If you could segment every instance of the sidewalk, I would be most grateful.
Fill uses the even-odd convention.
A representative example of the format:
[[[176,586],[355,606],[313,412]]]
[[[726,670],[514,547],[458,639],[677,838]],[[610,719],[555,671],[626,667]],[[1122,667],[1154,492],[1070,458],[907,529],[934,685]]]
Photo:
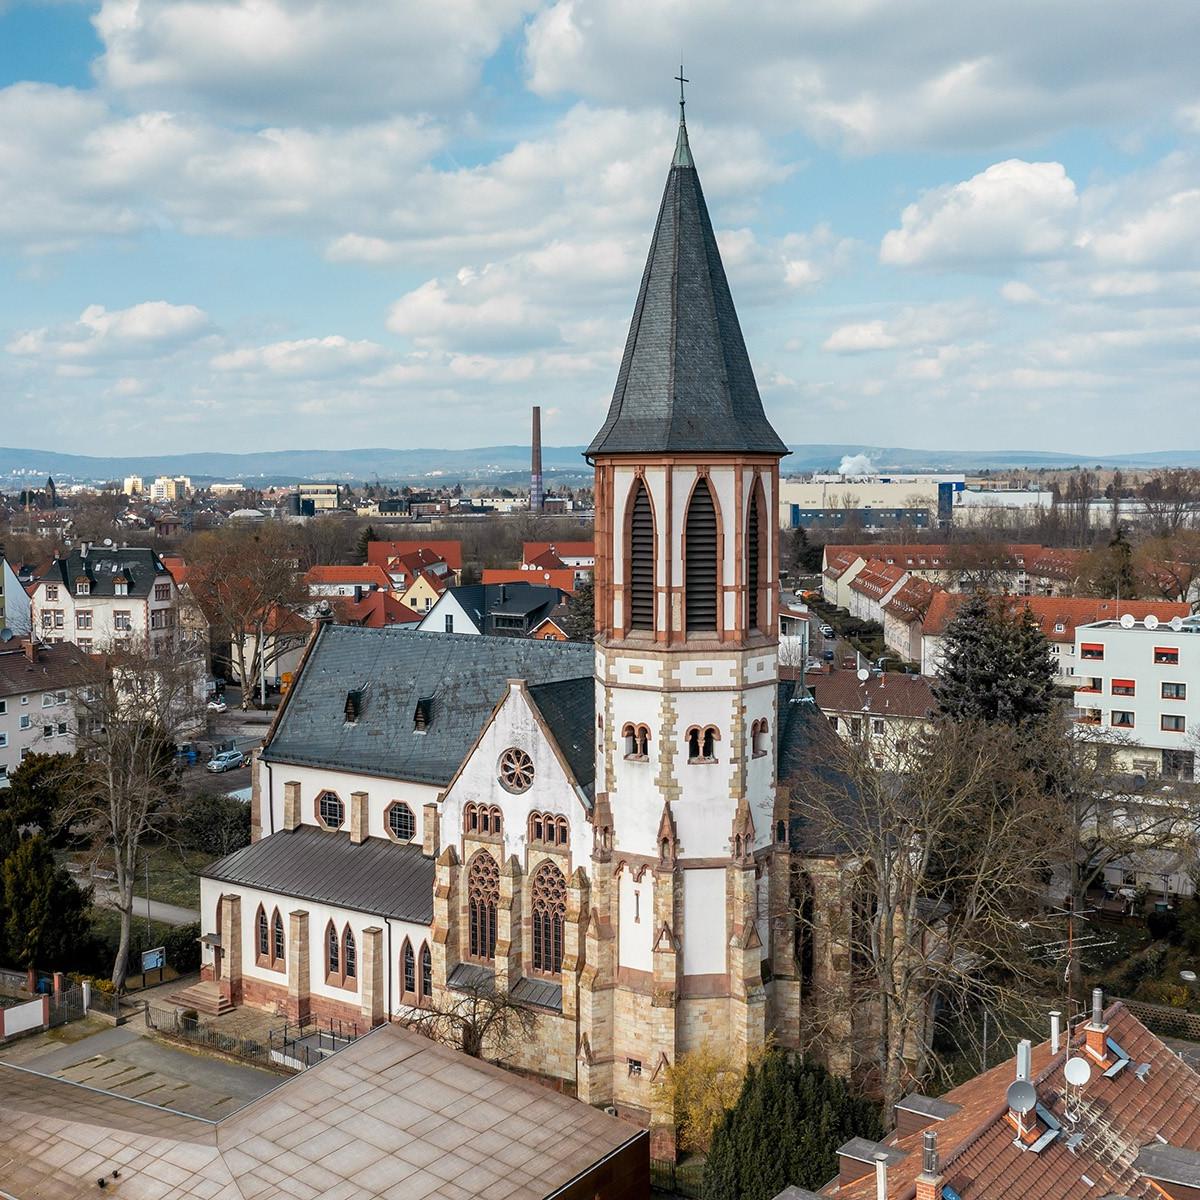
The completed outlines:
[[[172,926],[179,926],[200,922],[200,911],[141,897],[134,895],[133,900],[133,914],[135,919],[145,919],[148,910],[150,919]],[[117,891],[101,881],[94,881],[93,886],[93,903],[101,907],[116,908]]]

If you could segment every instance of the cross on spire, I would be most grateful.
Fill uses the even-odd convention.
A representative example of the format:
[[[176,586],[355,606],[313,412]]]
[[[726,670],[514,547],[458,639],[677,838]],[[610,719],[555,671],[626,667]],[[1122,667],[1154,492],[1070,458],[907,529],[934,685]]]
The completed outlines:
[[[688,142],[685,115],[685,100],[684,85],[689,81],[685,75],[682,63],[678,74],[675,78],[680,84],[680,122],[675,153],[672,164],[675,167],[694,167]]]
[[[681,62],[679,74],[674,78],[680,83],[680,100],[679,98],[681,124],[685,120],[684,115],[686,100],[685,101],[684,85],[690,81],[683,74],[684,68]]]

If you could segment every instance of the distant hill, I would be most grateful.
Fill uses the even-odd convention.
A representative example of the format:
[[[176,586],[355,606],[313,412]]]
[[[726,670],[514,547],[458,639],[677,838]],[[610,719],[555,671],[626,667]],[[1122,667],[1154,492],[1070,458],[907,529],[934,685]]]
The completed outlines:
[[[257,451],[245,453],[206,452],[135,456],[83,456],[48,450],[0,447],[0,481],[49,475],[83,481],[115,480],[131,474],[146,476],[185,474],[198,480],[245,481],[262,485],[300,480],[385,481],[491,480],[510,475],[523,476],[529,469],[528,445],[506,445],[453,450],[437,448]],[[877,470],[938,470],[972,472],[985,469],[1090,467],[1200,467],[1200,449],[1134,454],[1097,455],[1019,450],[975,451],[934,450],[847,444],[792,445],[792,455],[784,461],[785,472],[835,470],[845,456],[865,455]],[[546,474],[582,475],[588,473],[581,446],[544,447],[543,464]]]

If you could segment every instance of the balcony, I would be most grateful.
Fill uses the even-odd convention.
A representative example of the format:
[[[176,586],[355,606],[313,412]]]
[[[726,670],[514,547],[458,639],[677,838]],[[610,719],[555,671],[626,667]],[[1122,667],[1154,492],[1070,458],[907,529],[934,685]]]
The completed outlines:
[[[1100,726],[1102,723],[1102,714],[1101,710],[1093,709],[1083,709],[1077,711],[1074,718],[1077,724],[1095,726]]]

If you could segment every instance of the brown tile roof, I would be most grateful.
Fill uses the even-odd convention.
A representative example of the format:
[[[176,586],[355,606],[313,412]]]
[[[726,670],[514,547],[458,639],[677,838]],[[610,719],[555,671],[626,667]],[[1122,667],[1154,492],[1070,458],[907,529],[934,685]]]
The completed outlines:
[[[1007,1115],[1005,1092],[1016,1076],[1013,1059],[945,1094],[942,1101],[961,1106],[957,1112],[935,1125],[943,1179],[965,1200],[1093,1200],[1113,1196],[1160,1200],[1164,1194],[1133,1165],[1142,1146],[1167,1144],[1190,1150],[1200,1150],[1200,1076],[1117,1001],[1104,1012],[1108,1035],[1129,1057],[1129,1064],[1111,1079],[1093,1064],[1092,1076],[1070,1105],[1076,1121],[1067,1120],[1064,1101],[1066,1049],[1052,1056],[1048,1041],[1034,1048],[1031,1078],[1037,1090],[1039,1102],[1061,1127],[1059,1135],[1037,1153],[1015,1146],[1015,1130]],[[911,1200],[921,1168],[922,1131],[892,1140],[891,1145],[906,1155],[888,1171],[888,1200]],[[874,1175],[826,1192],[842,1200],[875,1200]],[[1079,1054],[1086,1035],[1081,1024],[1070,1041]],[[1066,1147],[1072,1133],[1084,1135],[1073,1151]],[[1150,1066],[1143,1082],[1135,1074],[1141,1064]]]
[[[395,598],[388,590],[377,590],[366,595],[358,602],[349,597],[333,597],[334,609],[340,623],[370,628],[382,628],[389,625],[418,623],[423,619],[422,615]]]
[[[900,673],[882,673],[861,682],[853,670],[836,670],[828,674],[812,673],[806,676],[806,682],[820,709],[828,713],[859,713],[887,717],[919,718],[929,716],[936,707],[930,682],[925,676]]]
[[[885,611],[902,621],[911,622],[922,618],[935,592],[940,590],[926,580],[918,576],[909,575],[902,585],[884,606]]]
[[[485,568],[482,573],[481,582],[485,584],[497,584],[520,583],[557,588],[569,594],[574,594],[575,577],[573,568],[561,566],[557,569]]]
[[[523,558],[526,564],[531,564],[542,554],[549,551],[559,557],[594,557],[595,546],[593,541],[537,541],[523,543]]]
[[[912,570],[952,570],[958,557],[968,558],[975,547],[972,543],[930,544],[903,544],[869,543],[846,545],[827,545],[825,549],[826,562],[831,563],[834,557],[851,563],[855,557],[874,558]],[[1063,580],[1074,579],[1078,574],[1084,551],[1046,547],[1036,544],[1010,543],[995,546],[1000,555],[1010,558],[1014,567],[1022,568],[1028,574]]]
[[[827,546],[825,552],[825,567],[822,573],[831,578],[840,578],[860,558],[868,557],[851,548],[839,548]]]
[[[901,567],[886,563],[874,557],[868,561],[849,586],[853,590],[877,600],[881,599],[904,578],[906,571]]]
[[[558,555],[551,549],[546,549],[531,558],[527,553],[523,564],[528,568],[555,569],[563,569],[566,565]]]
[[[648,1187],[648,1144],[645,1132],[598,1109],[443,1046],[416,1033],[388,1023],[215,1124],[0,1064],[0,1160],[6,1193],[74,1200],[101,1195],[94,1180],[120,1168],[111,1190],[128,1200],[242,1200],[294,1200],[296,1196],[381,1197],[502,1197],[506,1200],[539,1200],[560,1191],[601,1160],[626,1146],[640,1156]]]
[[[15,639],[8,643],[0,643],[0,697],[74,687],[80,685],[86,678],[94,659],[71,642],[36,645],[36,661],[31,661],[19,641]]]
[[[1023,606],[1032,613],[1040,630],[1050,641],[1069,644],[1074,642],[1075,627],[1099,620],[1114,619],[1127,612],[1140,620],[1149,615],[1154,615],[1164,622],[1175,616],[1187,616],[1191,610],[1189,604],[1169,601],[1118,601],[1100,598],[1064,596],[1050,597],[1028,596],[1010,596],[1005,599],[1012,608]],[[926,610],[922,628],[924,635],[941,636],[966,597],[963,593],[948,593],[939,589],[932,598]]]

